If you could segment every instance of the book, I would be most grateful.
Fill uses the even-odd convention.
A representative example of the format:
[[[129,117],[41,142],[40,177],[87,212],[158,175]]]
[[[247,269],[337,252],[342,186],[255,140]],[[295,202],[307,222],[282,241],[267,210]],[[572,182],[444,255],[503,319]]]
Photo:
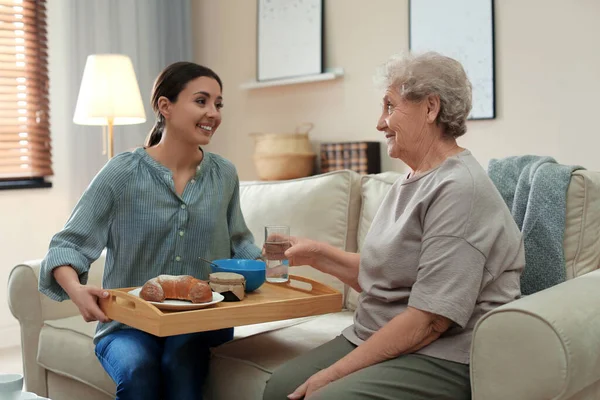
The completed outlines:
[[[380,148],[380,142],[343,142],[331,143],[322,143],[320,149],[320,172],[323,173],[345,169],[352,170],[360,174],[375,174],[381,172]]]

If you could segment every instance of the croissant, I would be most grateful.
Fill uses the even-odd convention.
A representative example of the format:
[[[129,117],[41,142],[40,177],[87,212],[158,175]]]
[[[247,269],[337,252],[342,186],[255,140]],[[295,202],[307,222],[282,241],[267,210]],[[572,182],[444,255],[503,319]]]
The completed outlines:
[[[171,275],[160,275],[149,280],[143,285],[139,296],[146,301],[163,302],[167,299],[184,300],[190,301],[193,303],[203,303],[212,301],[212,291],[208,283],[188,275],[175,276]]]

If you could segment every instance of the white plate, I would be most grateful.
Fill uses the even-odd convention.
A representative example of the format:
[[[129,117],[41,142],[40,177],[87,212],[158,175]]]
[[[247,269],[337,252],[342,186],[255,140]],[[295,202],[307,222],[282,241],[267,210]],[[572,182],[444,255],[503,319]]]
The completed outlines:
[[[19,400],[35,400],[46,399],[48,398],[38,396],[34,393],[30,392],[22,392],[19,398]]]
[[[176,300],[172,300],[168,299],[163,302],[159,302],[147,301],[152,304],[158,308],[164,310],[190,310],[204,308],[215,304],[220,302],[224,300],[224,296],[219,293],[212,292],[213,299],[209,302],[203,303],[194,303],[187,301]],[[141,291],[141,287],[135,289],[128,292],[128,293],[138,297]]]

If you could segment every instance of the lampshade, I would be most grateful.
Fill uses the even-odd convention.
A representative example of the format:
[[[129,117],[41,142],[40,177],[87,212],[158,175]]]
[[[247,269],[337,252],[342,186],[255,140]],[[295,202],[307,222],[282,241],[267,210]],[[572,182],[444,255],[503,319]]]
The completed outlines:
[[[131,60],[128,56],[117,54],[101,54],[88,56],[85,67],[73,119],[74,123],[82,125],[108,125],[110,119],[114,125],[125,125],[142,123],[146,121],[146,117],[138,84]]]

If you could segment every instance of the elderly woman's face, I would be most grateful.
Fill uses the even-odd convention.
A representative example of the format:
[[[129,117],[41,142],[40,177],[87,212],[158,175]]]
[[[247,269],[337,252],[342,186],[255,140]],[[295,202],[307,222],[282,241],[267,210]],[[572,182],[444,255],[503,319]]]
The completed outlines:
[[[426,101],[420,102],[413,102],[403,99],[395,88],[388,88],[385,93],[383,100],[383,109],[377,125],[377,129],[386,135],[388,155],[393,158],[399,158],[418,149],[425,139],[427,140],[426,130],[428,121],[428,109]]]

